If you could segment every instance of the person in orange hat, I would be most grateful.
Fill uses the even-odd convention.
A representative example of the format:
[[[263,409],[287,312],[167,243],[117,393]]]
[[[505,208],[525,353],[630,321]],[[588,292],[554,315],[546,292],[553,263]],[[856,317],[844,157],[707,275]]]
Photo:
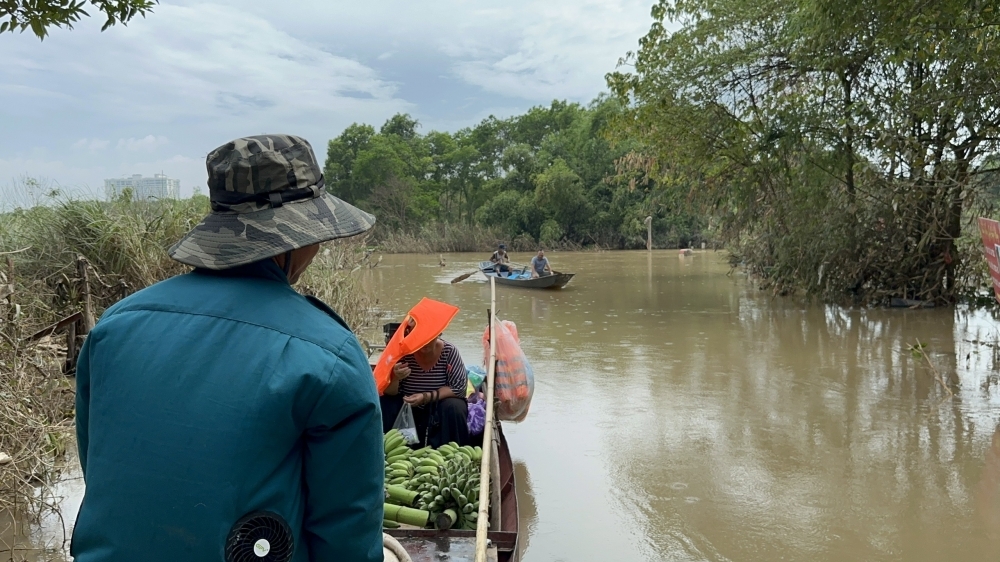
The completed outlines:
[[[464,362],[455,346],[441,338],[439,333],[434,339],[411,354],[403,356],[392,368],[389,384],[380,398],[382,412],[383,432],[388,432],[393,426],[400,410],[405,402],[411,405],[421,444],[436,447],[451,442],[461,445],[469,444],[468,417],[468,405],[465,397],[468,383],[468,375]],[[413,329],[414,323],[411,319],[404,329],[407,334]]]

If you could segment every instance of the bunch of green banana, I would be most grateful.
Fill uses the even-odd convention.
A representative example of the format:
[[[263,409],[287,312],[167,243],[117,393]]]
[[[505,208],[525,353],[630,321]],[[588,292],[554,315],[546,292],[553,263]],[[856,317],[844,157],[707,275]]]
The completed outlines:
[[[406,480],[412,475],[412,466],[408,460],[412,453],[411,449],[405,444],[403,437],[397,430],[393,429],[384,435],[384,449],[386,457],[385,464],[385,481],[386,485],[405,485]]]
[[[438,448],[439,453],[443,455],[446,460],[450,460],[456,456],[460,457],[467,462],[471,462],[478,463],[482,457],[482,449],[479,447],[464,446],[460,447],[454,443],[448,443]]]
[[[475,529],[478,512],[480,462],[483,454],[481,447],[459,446],[452,442],[435,449],[429,447],[413,450],[406,446],[402,436],[397,430],[392,430],[384,436],[384,447],[386,455],[385,476],[386,488],[397,486],[416,493],[416,508],[432,512],[431,520],[440,528]],[[388,498],[388,503],[400,505],[409,503],[399,498],[409,497],[395,489],[393,496]]]
[[[387,464],[400,459],[400,457],[408,457],[412,450],[406,444],[403,436],[394,428],[384,435],[384,450]]]
[[[452,442],[441,447],[421,461],[417,470],[423,470],[424,476],[430,475],[414,489],[420,494],[417,499],[417,505],[420,509],[430,511],[437,528],[446,529],[455,527],[463,529],[475,529],[478,514],[479,482],[480,478],[479,465],[477,458],[481,458],[481,449],[470,447],[459,447]]]

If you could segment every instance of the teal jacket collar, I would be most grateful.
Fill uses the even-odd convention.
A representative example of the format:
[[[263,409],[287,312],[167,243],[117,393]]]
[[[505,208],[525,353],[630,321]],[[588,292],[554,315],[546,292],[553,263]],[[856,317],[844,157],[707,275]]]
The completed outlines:
[[[243,277],[260,278],[268,280],[283,282],[288,284],[288,280],[285,274],[279,266],[270,257],[256,262],[223,270],[212,270],[204,268],[196,268],[193,272],[198,274],[211,275],[225,277]]]
[[[257,278],[272,281],[280,282],[288,285],[288,280],[281,268],[270,258],[248,264],[224,270],[211,270],[204,268],[196,268],[192,273],[197,274],[224,277]],[[348,325],[336,312],[320,299],[310,295],[303,295],[311,304],[328,315],[345,328],[351,330]]]

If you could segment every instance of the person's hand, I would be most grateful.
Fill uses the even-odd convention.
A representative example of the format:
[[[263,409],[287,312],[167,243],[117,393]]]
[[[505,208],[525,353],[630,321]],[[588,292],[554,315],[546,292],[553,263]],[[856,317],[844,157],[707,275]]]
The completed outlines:
[[[392,374],[394,381],[400,381],[408,377],[411,373],[411,369],[407,366],[401,363],[397,363],[393,368]]]
[[[430,393],[426,392],[414,394],[404,396],[403,401],[413,406],[421,406],[431,401]]]

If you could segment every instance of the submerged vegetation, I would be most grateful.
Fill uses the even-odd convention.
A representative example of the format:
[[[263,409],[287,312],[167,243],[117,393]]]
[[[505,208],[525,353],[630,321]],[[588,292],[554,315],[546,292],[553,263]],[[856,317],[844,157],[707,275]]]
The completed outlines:
[[[982,287],[983,275],[975,216],[989,215],[997,198],[995,176],[1000,136],[1000,14],[990,2],[956,0],[929,2],[874,0],[847,4],[828,0],[663,0],[653,7],[654,24],[637,52],[624,58],[621,71],[608,75],[609,83],[619,103],[628,108],[615,119],[616,136],[637,144],[629,166],[654,178],[661,193],[693,202],[718,221],[719,234],[732,250],[733,259],[779,295],[800,290],[829,299],[876,304],[897,297],[948,304]]]

